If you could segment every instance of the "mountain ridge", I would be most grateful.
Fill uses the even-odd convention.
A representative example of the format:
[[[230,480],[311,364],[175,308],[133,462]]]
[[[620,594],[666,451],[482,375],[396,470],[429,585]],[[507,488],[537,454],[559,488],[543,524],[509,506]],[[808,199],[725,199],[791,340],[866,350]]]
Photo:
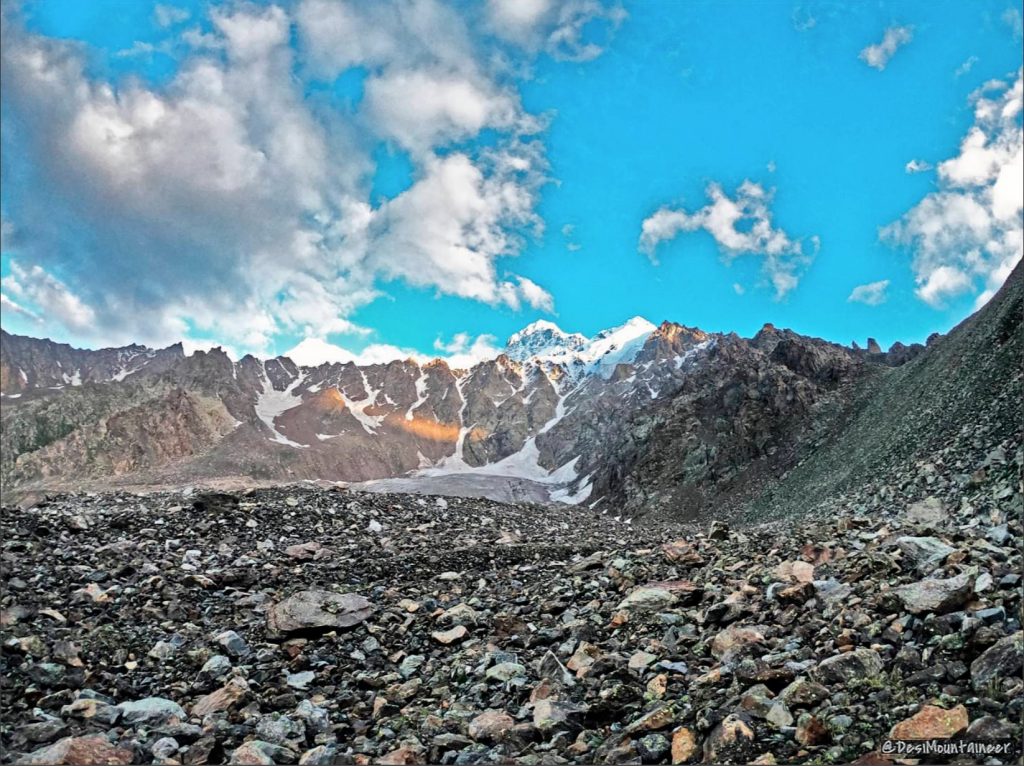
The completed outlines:
[[[588,338],[541,319],[513,335],[499,355],[466,368],[453,368],[443,358],[394,360],[384,363],[325,362],[314,367],[298,365],[288,357],[231,359],[221,348],[186,355],[179,344],[159,351],[135,346],[89,352],[2,332],[0,358],[3,374],[5,490],[30,491],[92,487],[203,484],[235,476],[258,482],[317,480],[352,482],[400,481],[410,490],[448,479],[457,493],[458,477],[470,477],[482,495],[518,484],[545,501],[580,503],[602,510],[621,507],[628,516],[654,512],[690,516],[736,508],[772,494],[768,491],[822,444],[821,433],[853,418],[872,381],[944,344],[944,339],[930,339],[930,346],[895,344],[888,350],[844,346],[766,325],[750,339],[664,321],[659,326],[637,317]],[[120,433],[137,428],[136,443],[107,439],[112,419]]]

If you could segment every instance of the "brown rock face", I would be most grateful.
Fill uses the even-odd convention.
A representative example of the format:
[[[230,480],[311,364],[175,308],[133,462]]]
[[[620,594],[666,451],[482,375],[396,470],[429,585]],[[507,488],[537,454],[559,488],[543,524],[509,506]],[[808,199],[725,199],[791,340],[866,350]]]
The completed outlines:
[[[698,752],[699,748],[695,737],[692,731],[686,727],[682,727],[673,734],[671,744],[671,764],[682,764],[690,762]]]
[[[468,734],[474,740],[482,742],[499,742],[515,724],[514,719],[504,711],[498,710],[491,710],[480,714],[469,723]]]
[[[436,631],[431,634],[433,639],[444,645],[448,645],[453,643],[459,641],[467,635],[468,631],[463,625],[458,625],[446,631]]]
[[[728,654],[734,654],[748,646],[764,641],[764,635],[755,627],[731,626],[716,635],[712,642],[711,654],[720,660]]]
[[[946,739],[954,736],[967,729],[969,722],[967,710],[962,704],[948,710],[937,706],[925,705],[917,714],[896,724],[890,732],[890,738],[901,740]]]
[[[375,761],[382,766],[409,766],[415,764],[425,763],[420,752],[412,747],[406,746],[402,746],[390,752]]]
[[[309,630],[327,630],[351,627],[365,621],[374,611],[374,607],[365,597],[355,594],[343,594],[319,590],[309,590],[298,592],[270,608],[267,613],[267,625],[270,633],[278,635]]]
[[[703,565],[704,559],[687,540],[678,540],[672,542],[666,543],[661,547],[667,561],[685,566],[698,566]]]
[[[249,690],[248,684],[242,679],[231,679],[224,687],[202,697],[196,702],[191,711],[191,715],[201,718],[211,713],[227,710],[243,699]]]
[[[54,766],[59,763],[68,766],[126,766],[134,761],[133,751],[113,746],[104,736],[94,735],[93,736],[69,737],[62,739],[51,745],[35,751],[20,762],[29,766]]]

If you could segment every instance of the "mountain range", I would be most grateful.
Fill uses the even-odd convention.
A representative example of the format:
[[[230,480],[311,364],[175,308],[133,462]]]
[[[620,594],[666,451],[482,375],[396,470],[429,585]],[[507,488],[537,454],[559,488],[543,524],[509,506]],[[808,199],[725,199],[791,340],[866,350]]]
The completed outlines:
[[[932,336],[927,345],[847,347],[765,325],[752,339],[638,318],[589,338],[540,320],[512,336],[501,354],[466,369],[452,369],[444,360],[299,366],[287,357],[231,359],[220,349],[186,355],[180,344],[157,350],[138,345],[92,351],[3,332],[0,345],[3,441],[2,475],[5,492],[312,480],[363,482],[389,489],[487,495],[497,499],[582,504],[630,517],[643,512],[694,518],[709,509],[806,504],[896,465],[922,459],[992,408],[1003,407],[992,428],[1002,433],[1020,414],[1021,266],[986,307],[944,337]]]

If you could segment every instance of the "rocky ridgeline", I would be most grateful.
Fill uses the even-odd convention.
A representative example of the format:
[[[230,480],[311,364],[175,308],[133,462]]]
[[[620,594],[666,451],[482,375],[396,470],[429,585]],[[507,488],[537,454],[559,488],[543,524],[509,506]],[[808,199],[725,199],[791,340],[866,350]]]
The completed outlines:
[[[879,751],[884,738],[1020,739],[1024,706],[1019,453],[995,455],[961,494],[871,506],[855,502],[826,517],[741,527],[626,524],[582,509],[509,506],[478,499],[442,499],[287,487],[235,495],[123,494],[58,497],[26,510],[4,508],[2,647],[4,761],[35,764],[668,763],[888,763]]]

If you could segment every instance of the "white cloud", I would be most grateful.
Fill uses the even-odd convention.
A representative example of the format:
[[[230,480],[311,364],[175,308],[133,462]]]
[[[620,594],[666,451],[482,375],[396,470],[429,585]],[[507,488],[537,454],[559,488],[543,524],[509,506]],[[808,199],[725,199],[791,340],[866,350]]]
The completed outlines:
[[[201,351],[208,352],[214,349],[219,349],[223,351],[232,359],[237,361],[243,356],[232,346],[223,344],[217,341],[207,340],[201,340],[185,338],[181,341],[184,352],[186,356],[193,356],[196,352]]]
[[[739,283],[733,283],[732,287],[734,291],[738,295],[745,295],[745,289],[743,285]]]
[[[360,332],[348,317],[379,294],[376,281],[380,276],[495,305],[552,309],[551,297],[540,285],[503,269],[498,260],[518,254],[527,238],[543,230],[535,206],[548,166],[537,134],[545,123],[522,108],[515,79],[463,15],[434,0],[353,4],[303,0],[290,13],[277,6],[238,5],[210,11],[212,29],[179,34],[182,58],[177,74],[163,87],[130,80],[115,84],[88,74],[83,46],[31,33],[3,11],[4,145],[37,166],[38,186],[19,194],[18,222],[33,234],[19,260],[63,276],[94,320],[88,325],[65,312],[77,339],[116,344],[131,339],[159,346],[188,336],[217,337],[245,352],[267,353],[279,336]],[[372,150],[384,138],[408,147],[414,166],[414,185],[389,200],[371,202]],[[353,113],[306,98],[306,76],[332,78],[352,66],[367,67],[366,98]],[[186,17],[167,5],[154,11],[158,23],[180,24]],[[473,147],[471,141],[487,128],[499,134],[490,148]]]
[[[349,3],[332,0],[301,0],[295,11],[296,24],[312,65],[324,76],[336,75],[353,66],[364,66],[374,69],[410,69],[426,66],[451,72],[474,73],[479,70],[471,34],[462,15],[437,0],[413,0],[406,2]]]
[[[936,308],[942,307],[946,299],[961,294],[970,290],[972,285],[970,276],[962,270],[953,266],[943,265],[935,268],[928,273],[923,280],[919,281],[919,287],[916,292],[923,301]]]
[[[679,232],[692,232],[703,228],[716,240],[727,262],[743,254],[760,255],[763,259],[762,270],[774,288],[777,298],[782,298],[798,284],[800,273],[817,251],[818,241],[816,237],[811,238],[811,252],[805,254],[802,242],[791,238],[785,231],[773,226],[770,205],[772,194],[759,185],[748,180],[741,185],[731,199],[716,182],[706,188],[710,203],[692,213],[679,208],[663,207],[642,222],[639,249],[652,257],[660,243],[673,239]]]
[[[534,306],[541,300],[538,286],[523,278],[501,281],[497,277],[495,259],[515,252],[519,246],[518,230],[537,230],[541,224],[534,211],[537,190],[543,179],[532,170],[539,161],[537,145],[510,146],[488,154],[477,163],[461,152],[427,159],[422,177],[403,193],[386,203],[375,215],[370,227],[372,242],[369,258],[379,271],[390,277],[399,277],[416,286],[434,286],[443,293],[519,308],[522,300]]]
[[[16,230],[13,222],[5,218],[0,218],[0,252],[5,252],[13,247],[16,237]]]
[[[443,358],[453,369],[467,369],[480,362],[496,358],[502,352],[502,348],[496,345],[496,338],[489,334],[482,334],[474,338],[467,333],[463,332],[456,334],[450,342],[444,343],[440,338],[436,340],[434,345],[435,349],[445,352]]]
[[[619,3],[600,0],[488,0],[488,12],[491,25],[497,35],[532,52],[543,50],[557,60],[588,61],[601,55],[612,37],[627,17],[627,13]]]
[[[880,71],[884,70],[890,60],[895,54],[899,48],[907,44],[912,40],[913,28],[909,26],[893,26],[886,29],[880,43],[869,45],[860,52],[859,56],[867,65]]]
[[[12,299],[6,294],[0,292],[0,313],[7,312],[22,316],[34,322],[39,322],[40,318],[37,314],[26,308]]]
[[[414,351],[387,344],[371,344],[358,353],[319,338],[306,338],[284,354],[300,366],[314,367],[326,363],[354,363],[358,365],[381,364],[396,360],[412,359],[423,361],[423,356]]]
[[[905,164],[905,173],[912,174],[926,172],[934,168],[931,164],[923,160],[913,159]]]
[[[168,27],[183,23],[190,18],[190,10],[170,5],[158,4],[154,7],[154,19],[159,26],[164,27]]]
[[[519,120],[534,127],[520,112],[517,99],[485,82],[476,82],[459,75],[414,70],[389,73],[370,79],[366,85],[366,98],[373,119],[385,135],[395,139],[406,148],[421,153],[436,145],[442,145],[474,135],[487,127],[505,130],[514,128]]]
[[[80,331],[89,329],[95,320],[95,312],[81,301],[64,283],[46,272],[39,266],[24,268],[14,260],[10,261],[11,273],[0,281],[1,285],[12,295],[37,308],[39,313],[54,317],[69,329]],[[31,317],[36,313],[18,304],[8,297],[6,302],[18,312]]]
[[[532,308],[549,312],[554,311],[554,303],[552,295],[530,279],[518,275],[516,278],[519,284],[519,292],[525,302]]]
[[[1011,7],[1006,10],[1001,17],[1003,21],[1010,29],[1015,39],[1020,40],[1024,34],[1024,23],[1021,12],[1018,8]]]
[[[880,237],[889,244],[907,246],[914,252],[912,265],[919,298],[935,308],[943,307],[948,299],[969,292],[977,293],[976,307],[990,299],[1022,256],[1024,237],[1024,134],[1021,123],[1024,82],[1020,71],[1012,84],[994,80],[972,94],[975,122],[961,142],[959,154],[937,165],[938,190],[926,196],[899,220],[881,229]]]
[[[449,343],[443,343],[439,338],[434,345],[435,349],[444,353],[432,356],[409,349],[387,344],[370,344],[360,351],[354,352],[341,346],[317,337],[306,338],[284,354],[298,365],[312,367],[327,363],[353,363],[360,365],[385,364],[392,361],[411,359],[422,365],[436,358],[443,359],[454,369],[465,369],[485,360],[494,358],[502,351],[494,343],[494,336],[484,334],[472,339],[468,333],[457,333]]]
[[[976,56],[972,55],[965,60],[954,72],[955,77],[960,77],[970,72],[974,66],[980,59]]]
[[[859,302],[871,306],[875,306],[880,305],[887,300],[886,292],[891,280],[881,280],[874,282],[865,284],[854,287],[847,299],[848,302]]]

